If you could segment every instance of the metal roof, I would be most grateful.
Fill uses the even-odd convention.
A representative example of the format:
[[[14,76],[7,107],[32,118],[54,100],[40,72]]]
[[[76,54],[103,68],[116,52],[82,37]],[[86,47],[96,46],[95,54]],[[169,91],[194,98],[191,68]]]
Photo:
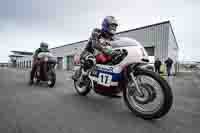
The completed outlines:
[[[23,55],[32,55],[33,53],[34,52],[21,51],[11,51],[11,52]]]
[[[141,27],[137,28],[124,31],[116,33],[119,34],[120,34],[133,31],[139,30],[147,28],[152,27],[163,24],[167,24],[168,23],[169,24],[173,35],[175,39],[177,48],[179,49],[178,43],[173,30],[172,26],[170,21],[168,21],[170,20],[166,21],[154,24]]]
[[[25,56],[19,55],[9,55],[9,57],[23,57]]]
[[[84,40],[76,42],[63,45],[52,48],[49,50],[62,47],[75,44],[85,42],[88,40]]]

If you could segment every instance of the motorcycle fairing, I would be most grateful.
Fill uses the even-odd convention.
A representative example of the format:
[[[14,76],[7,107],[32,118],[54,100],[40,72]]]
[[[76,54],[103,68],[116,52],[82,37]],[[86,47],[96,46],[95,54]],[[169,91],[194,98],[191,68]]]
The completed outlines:
[[[109,87],[112,86],[118,86],[120,80],[122,80],[122,69],[119,68],[119,66],[110,66],[97,64],[95,69],[92,71],[91,78],[99,84],[103,86]]]

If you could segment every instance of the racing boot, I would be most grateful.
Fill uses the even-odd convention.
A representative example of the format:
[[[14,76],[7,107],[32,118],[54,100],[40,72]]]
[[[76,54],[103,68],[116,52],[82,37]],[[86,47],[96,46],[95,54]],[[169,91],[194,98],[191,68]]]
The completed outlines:
[[[82,69],[82,71],[80,79],[80,85],[84,84],[85,80],[85,77],[86,79],[88,75],[88,71],[84,71],[84,69]]]
[[[81,75],[81,69],[80,69],[74,73],[71,77],[74,81],[77,81],[78,79]]]
[[[33,80],[30,80],[29,83],[29,85],[33,85],[34,81],[33,83]]]
[[[29,85],[33,85],[34,81],[33,83],[34,73],[32,70],[30,73],[30,76]]]

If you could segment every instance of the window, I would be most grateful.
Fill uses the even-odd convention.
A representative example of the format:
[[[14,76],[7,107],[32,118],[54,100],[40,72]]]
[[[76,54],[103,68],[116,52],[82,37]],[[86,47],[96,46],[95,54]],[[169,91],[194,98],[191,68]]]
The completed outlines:
[[[154,51],[155,47],[145,47],[145,49],[147,52],[149,56],[154,56],[155,54],[154,53],[155,49]]]

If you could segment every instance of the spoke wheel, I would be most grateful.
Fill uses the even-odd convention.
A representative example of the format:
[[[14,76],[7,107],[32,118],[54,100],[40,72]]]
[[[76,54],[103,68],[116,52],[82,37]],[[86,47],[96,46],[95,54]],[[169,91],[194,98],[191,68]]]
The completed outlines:
[[[144,70],[139,70],[135,75],[137,81],[140,89],[142,91],[142,95],[138,95],[138,94],[133,84],[134,83],[129,82],[123,90],[124,100],[127,105],[131,111],[135,113],[136,115],[141,117],[145,119],[154,119],[159,118],[167,114],[170,109],[172,105],[173,99],[173,97],[171,89],[166,80],[163,79],[158,75],[153,72]]]

